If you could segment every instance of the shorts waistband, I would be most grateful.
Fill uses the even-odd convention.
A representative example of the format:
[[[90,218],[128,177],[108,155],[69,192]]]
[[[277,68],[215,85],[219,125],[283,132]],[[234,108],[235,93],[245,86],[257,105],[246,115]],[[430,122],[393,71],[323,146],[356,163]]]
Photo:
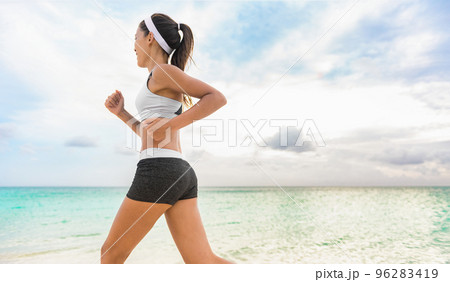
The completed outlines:
[[[144,150],[140,152],[140,160],[148,158],[167,157],[171,157],[184,159],[183,154],[178,151],[170,149],[160,148],[156,148],[152,147]]]

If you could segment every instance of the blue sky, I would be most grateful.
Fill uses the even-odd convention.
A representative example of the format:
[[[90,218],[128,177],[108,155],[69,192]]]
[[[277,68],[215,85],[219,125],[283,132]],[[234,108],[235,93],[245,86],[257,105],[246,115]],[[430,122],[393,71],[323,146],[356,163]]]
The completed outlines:
[[[0,186],[46,185],[83,186],[130,186],[136,167],[139,153],[126,147],[130,132],[120,120],[110,114],[102,103],[116,88],[124,92],[126,109],[135,115],[134,98],[147,77],[147,69],[137,68],[133,47],[133,36],[139,22],[154,12],[164,13],[192,27],[195,41],[194,58],[196,65],[190,65],[185,72],[212,85],[226,95],[229,104],[196,125],[208,125],[218,120],[224,123],[225,140],[208,142],[191,126],[182,129],[182,151],[191,164],[200,159],[194,168],[202,186],[274,185],[272,178],[282,185],[302,186],[307,185],[448,185],[450,181],[450,130],[449,34],[445,29],[450,8],[449,1],[360,1],[338,22],[355,1],[122,1],[98,1],[104,12],[93,1],[25,1],[1,3],[0,66]],[[278,128],[269,123],[290,126],[289,145],[300,133],[301,124],[311,118],[327,146],[315,146],[312,142],[301,148],[281,146]],[[254,124],[267,121],[258,133],[268,143],[262,147],[255,140],[242,146],[248,134],[244,119]],[[238,146],[231,146],[226,139],[233,134],[239,138]],[[192,145],[195,138],[204,139],[201,148]],[[238,129],[232,134],[228,125],[234,120]],[[315,45],[313,44],[337,21],[336,25]]]

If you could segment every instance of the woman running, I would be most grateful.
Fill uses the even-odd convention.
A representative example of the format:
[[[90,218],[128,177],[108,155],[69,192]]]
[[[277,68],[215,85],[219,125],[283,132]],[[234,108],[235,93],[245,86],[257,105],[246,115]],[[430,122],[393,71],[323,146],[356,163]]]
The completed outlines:
[[[135,50],[137,57],[137,66],[147,68],[150,73],[146,82],[138,93],[135,104],[138,110],[141,121],[135,118],[124,109],[124,98],[118,89],[106,99],[105,106],[131,128],[141,138],[142,144],[139,161],[133,181],[120,207],[107,237],[101,249],[101,263],[124,263],[133,250],[152,228],[163,213],[176,245],[185,263],[233,263],[214,254],[210,246],[202,223],[197,204],[197,177],[192,167],[183,157],[180,144],[179,130],[197,120],[207,117],[227,103],[225,96],[213,87],[184,73],[185,66],[192,53],[194,44],[192,31],[188,25],[176,22],[166,14],[156,13],[139,23],[135,36]],[[193,107],[190,95],[200,99]],[[183,105],[190,107],[182,113]],[[180,36],[180,29],[184,37]],[[169,64],[169,57],[173,53]]]

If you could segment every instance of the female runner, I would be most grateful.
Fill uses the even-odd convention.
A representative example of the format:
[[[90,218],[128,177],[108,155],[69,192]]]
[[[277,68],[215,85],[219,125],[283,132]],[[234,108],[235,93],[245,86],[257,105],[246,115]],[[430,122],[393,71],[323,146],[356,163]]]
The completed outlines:
[[[131,128],[142,140],[140,158],[133,181],[122,203],[114,220],[109,233],[101,249],[101,263],[124,263],[133,250],[152,228],[163,213],[170,231],[177,247],[185,263],[233,263],[214,254],[210,246],[202,223],[197,204],[197,179],[194,170],[184,158],[181,151],[179,130],[195,121],[207,117],[226,104],[227,100],[223,94],[211,86],[186,74],[184,70],[193,50],[194,43],[192,31],[188,25],[176,22],[166,14],[156,13],[141,22],[136,30],[134,51],[136,52],[138,66],[149,70],[149,77],[138,94],[135,102],[141,120],[136,119],[124,109],[124,98],[118,89],[106,99],[105,106]],[[193,107],[190,96],[200,99]],[[190,108],[183,112],[183,104]],[[169,55],[173,56],[169,64]],[[183,37],[179,36],[181,30]]]

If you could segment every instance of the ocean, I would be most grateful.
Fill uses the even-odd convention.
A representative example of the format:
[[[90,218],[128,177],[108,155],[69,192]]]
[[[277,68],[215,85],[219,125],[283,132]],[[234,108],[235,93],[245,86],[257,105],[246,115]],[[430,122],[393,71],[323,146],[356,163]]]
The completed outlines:
[[[220,256],[237,263],[302,263],[324,263],[417,264],[450,263],[450,187],[282,187],[200,187],[198,202],[200,213],[213,251]],[[116,213],[129,187],[0,187],[0,263],[99,263],[100,249],[108,233]],[[134,250],[125,263],[183,263],[166,224],[163,215],[153,228]]]

